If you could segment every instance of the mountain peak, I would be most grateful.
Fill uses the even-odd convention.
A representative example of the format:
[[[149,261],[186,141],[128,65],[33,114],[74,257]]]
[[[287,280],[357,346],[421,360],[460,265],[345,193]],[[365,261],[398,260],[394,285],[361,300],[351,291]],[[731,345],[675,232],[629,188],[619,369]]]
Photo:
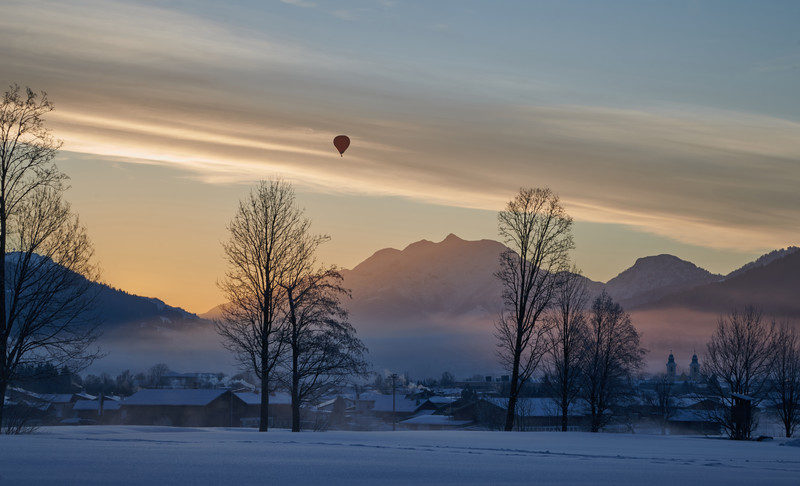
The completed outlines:
[[[660,254],[658,255],[648,256],[637,258],[636,262],[635,262],[633,267],[636,267],[638,265],[642,265],[664,263],[676,263],[681,262],[690,263],[683,260],[673,255],[669,254]]]
[[[455,243],[464,242],[465,240],[452,233],[451,233],[447,235],[447,237],[440,243]]]
[[[606,285],[608,291],[616,300],[623,301],[628,305],[633,305],[662,296],[668,293],[720,280],[722,276],[713,274],[673,255],[665,254],[645,257],[637,259],[633,266],[624,271],[609,281]]]

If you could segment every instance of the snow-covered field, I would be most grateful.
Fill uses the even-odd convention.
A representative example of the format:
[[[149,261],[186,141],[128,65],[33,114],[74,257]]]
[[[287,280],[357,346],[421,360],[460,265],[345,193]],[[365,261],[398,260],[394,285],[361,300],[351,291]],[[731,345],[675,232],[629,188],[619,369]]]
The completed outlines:
[[[456,484],[640,484],[649,486],[707,484],[800,485],[800,448],[779,439],[766,442],[736,442],[702,437],[573,433],[515,433],[464,431],[410,432],[313,432],[294,434],[280,429],[261,434],[251,429],[199,429],[127,426],[47,427],[27,436],[0,436],[0,485],[167,485],[322,484],[329,485]]]

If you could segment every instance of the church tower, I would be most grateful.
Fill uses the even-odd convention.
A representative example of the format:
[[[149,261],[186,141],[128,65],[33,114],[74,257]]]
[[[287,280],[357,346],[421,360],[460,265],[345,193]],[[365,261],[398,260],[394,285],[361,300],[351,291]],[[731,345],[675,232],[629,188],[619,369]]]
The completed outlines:
[[[691,381],[696,382],[700,382],[700,367],[697,355],[693,354],[691,363],[689,367],[690,371],[690,377]]]
[[[670,381],[674,381],[676,377],[676,371],[677,367],[672,351],[669,356],[668,361],[666,365],[667,369],[667,377]]]

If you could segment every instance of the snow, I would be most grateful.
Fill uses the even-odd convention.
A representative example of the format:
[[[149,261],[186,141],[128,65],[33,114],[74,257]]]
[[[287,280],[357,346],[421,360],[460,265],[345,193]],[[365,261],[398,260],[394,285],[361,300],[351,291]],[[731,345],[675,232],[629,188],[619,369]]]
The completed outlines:
[[[234,395],[243,401],[246,405],[260,405],[261,401],[261,395],[253,392],[234,392]],[[270,393],[269,403],[272,405],[282,404],[287,405],[291,404],[291,395],[284,392]]]
[[[499,484],[646,484],[650,486],[685,484],[794,484],[800,479],[800,447],[782,447],[786,440],[740,442],[702,437],[542,432],[538,433],[512,433],[477,431],[318,432],[294,433],[278,429],[263,434],[251,429],[206,429],[128,426],[46,427],[31,435],[0,437],[0,484],[53,485],[154,485],[285,484],[302,485]]]

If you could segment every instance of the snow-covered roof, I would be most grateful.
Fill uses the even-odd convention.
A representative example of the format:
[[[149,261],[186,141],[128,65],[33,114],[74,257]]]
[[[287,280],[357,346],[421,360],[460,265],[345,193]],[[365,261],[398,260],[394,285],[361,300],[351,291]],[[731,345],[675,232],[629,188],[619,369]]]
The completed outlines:
[[[516,414],[520,416],[535,417],[542,417],[561,416],[560,408],[556,402],[551,398],[541,397],[523,397],[517,399]],[[581,402],[573,402],[569,408],[569,414],[574,415],[584,414],[588,413],[585,403]],[[487,398],[486,400],[495,405],[504,409],[508,408],[508,398]]]
[[[123,402],[124,406],[146,406],[150,405],[173,406],[205,406],[225,393],[227,390],[213,389],[144,389],[137,392]]]
[[[40,396],[40,398],[50,403],[70,403],[73,399],[73,394],[45,394]]]
[[[235,396],[242,400],[246,405],[259,405],[261,402],[261,395],[253,392],[234,392]],[[271,404],[291,404],[291,395],[283,392],[277,392],[279,393],[270,394],[269,403]]]
[[[375,402],[371,410],[379,412],[391,412],[393,409],[393,399],[392,395],[368,394],[363,394],[359,401],[368,401]],[[394,396],[394,410],[398,412],[412,412],[416,410],[418,406],[417,401],[407,399],[401,396]]]
[[[439,396],[432,396],[427,399],[427,400],[435,404],[440,405],[452,403],[455,399],[449,397]]]
[[[341,396],[338,396],[321,402],[316,405],[316,409],[323,409],[327,407],[331,407],[336,401],[340,399],[344,400],[347,406],[352,406],[353,400],[349,398]]]

